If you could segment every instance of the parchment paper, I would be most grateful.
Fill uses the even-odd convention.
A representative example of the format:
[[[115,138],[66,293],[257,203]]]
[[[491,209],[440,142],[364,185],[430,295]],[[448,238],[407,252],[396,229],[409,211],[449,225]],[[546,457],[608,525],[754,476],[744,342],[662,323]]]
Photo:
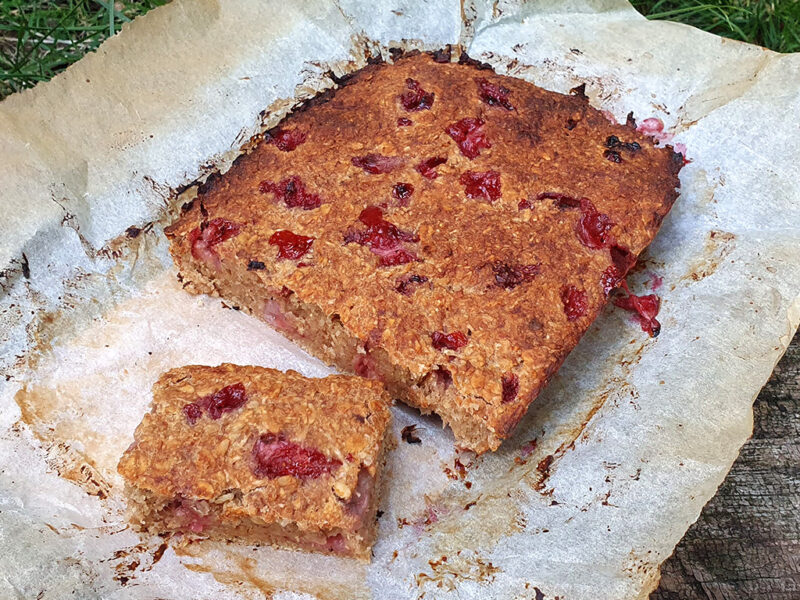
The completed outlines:
[[[784,351],[800,319],[800,187],[796,172],[800,127],[800,59],[729,41],[676,24],[647,22],[622,0],[513,2],[288,2],[177,0],[134,22],[55,80],[1,102],[0,333],[0,598],[298,598],[462,598],[599,599],[646,598],[658,581],[658,568],[719,485],[751,430],[751,403]],[[655,276],[663,277],[660,337],[651,340],[619,310],[609,309],[601,316],[500,452],[479,458],[454,451],[450,431],[402,406],[395,407],[397,447],[392,454],[373,564],[240,545],[203,542],[176,549],[159,537],[140,536],[127,527],[116,463],[148,405],[151,384],[163,370],[182,364],[232,362],[259,364],[321,376],[330,371],[259,322],[215,300],[184,294],[175,278],[161,229],[193,190],[176,199],[174,192],[229,162],[252,135],[278,121],[295,102],[333,84],[328,74],[349,72],[392,47],[432,49],[456,43],[497,70],[561,92],[585,81],[592,103],[622,119],[627,112],[661,118],[693,161],[681,172],[682,194],[630,285],[642,294]],[[399,430],[417,423],[421,445],[399,442]]]

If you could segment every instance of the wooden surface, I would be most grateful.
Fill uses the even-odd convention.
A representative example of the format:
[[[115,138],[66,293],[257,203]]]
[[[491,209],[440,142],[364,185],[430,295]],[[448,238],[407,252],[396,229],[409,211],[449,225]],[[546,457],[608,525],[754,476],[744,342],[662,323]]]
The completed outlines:
[[[755,403],[753,438],[743,447],[740,455],[717,494],[704,509],[698,521],[691,527],[670,558],[662,566],[662,579],[659,587],[649,600],[800,600],[800,334],[798,334]]]

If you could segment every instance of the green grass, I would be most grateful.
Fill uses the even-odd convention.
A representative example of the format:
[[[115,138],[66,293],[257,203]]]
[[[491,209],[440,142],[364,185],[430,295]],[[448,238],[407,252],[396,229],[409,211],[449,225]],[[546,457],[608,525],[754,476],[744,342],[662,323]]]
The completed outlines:
[[[83,56],[87,52],[96,49],[104,39],[119,31],[122,24],[156,6],[164,4],[166,0],[120,1],[82,0],[0,0],[0,98],[49,79]]]
[[[98,46],[104,39],[120,30],[122,24],[158,5],[164,4],[169,0],[0,0],[0,100],[7,95],[49,79]],[[632,0],[633,5],[649,18],[680,21],[722,36],[758,44],[780,52],[800,52],[800,0]]]
[[[726,37],[756,44],[784,53],[800,51],[800,0],[631,0],[634,7],[649,18],[677,21]]]

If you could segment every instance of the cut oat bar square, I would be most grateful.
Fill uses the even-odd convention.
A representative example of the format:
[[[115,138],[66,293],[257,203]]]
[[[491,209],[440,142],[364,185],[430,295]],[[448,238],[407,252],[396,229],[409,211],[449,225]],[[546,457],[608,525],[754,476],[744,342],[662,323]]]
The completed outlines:
[[[519,79],[499,75],[482,65],[448,63],[442,54],[418,54],[363,68],[333,91],[316,98],[287,117],[224,175],[213,177],[200,188],[198,198],[166,232],[186,290],[216,294],[259,317],[316,356],[342,370],[383,381],[392,395],[424,411],[437,413],[454,432],[457,443],[478,452],[495,449],[509,436],[532,402],[605,305],[610,294],[655,235],[676,197],[683,157],[638,131],[632,118],[622,126],[592,107],[580,89],[570,96],[547,91]]]
[[[273,545],[316,552],[368,559],[376,530],[377,493],[390,415],[388,397],[379,383],[344,375],[312,380],[292,371],[286,373],[266,368],[225,364],[216,367],[186,366],[164,373],[154,387],[152,408],[135,431],[135,441],[121,458],[118,469],[126,480],[134,526],[154,533],[175,532]]]

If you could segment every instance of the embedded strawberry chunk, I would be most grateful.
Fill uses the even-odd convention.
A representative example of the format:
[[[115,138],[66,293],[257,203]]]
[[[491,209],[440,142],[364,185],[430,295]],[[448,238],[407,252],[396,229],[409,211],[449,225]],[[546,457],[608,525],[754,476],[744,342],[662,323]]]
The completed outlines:
[[[532,203],[529,199],[522,199],[518,204],[518,210],[532,209],[533,208],[533,204]]]
[[[580,208],[581,216],[575,226],[575,230],[581,243],[591,249],[600,249],[608,247],[612,247],[612,259],[614,254],[613,247],[619,252],[627,252],[627,250],[617,246],[611,233],[614,224],[608,215],[599,212],[588,198],[578,198],[555,192],[545,192],[538,194],[537,199],[554,199],[558,208],[565,209]],[[603,278],[608,282],[612,282],[614,273],[610,271]],[[631,266],[627,266],[624,271],[620,271],[622,277]]]
[[[388,240],[394,240],[415,242],[420,239],[414,234],[400,230],[395,226],[384,219],[382,210],[376,206],[371,206],[364,209],[359,216],[359,220],[370,228],[375,229],[368,229],[367,234],[376,236],[375,243],[383,243]]]
[[[360,157],[353,157],[351,160],[352,164],[371,174],[379,174],[388,173],[392,171],[403,164],[403,159],[399,157],[392,157],[386,156],[376,153],[369,153]]]
[[[201,533],[214,523],[214,519],[212,515],[203,515],[198,512],[192,504],[192,502],[183,498],[178,499],[170,504],[171,511],[174,518],[177,522],[177,528],[190,531],[197,534]]]
[[[298,335],[299,333],[295,324],[288,315],[284,313],[280,304],[276,299],[270,299],[265,302],[262,313],[262,318],[275,330],[288,335]]]
[[[395,290],[401,294],[409,296],[412,295],[417,286],[422,284],[428,281],[428,277],[416,274],[410,274],[399,279]]]
[[[439,175],[435,168],[446,163],[446,157],[432,157],[418,163],[414,168],[424,177],[430,179],[436,179]]]
[[[380,257],[379,266],[392,266],[417,260],[416,255],[404,247],[403,242],[419,242],[419,237],[415,234],[402,230],[383,218],[383,211],[378,206],[371,206],[364,209],[359,216],[359,220],[368,227],[364,230],[347,232],[344,241],[346,245],[353,242],[369,248],[371,252]]]
[[[278,129],[265,135],[265,143],[274,143],[279,150],[286,152],[291,152],[306,141],[307,134],[297,129],[288,130],[282,129]]]
[[[232,385],[226,386],[215,392],[183,407],[182,411],[188,422],[191,425],[195,424],[202,416],[204,410],[212,420],[218,420],[224,413],[233,411],[244,405],[247,401],[247,395],[243,383],[237,383]]]
[[[655,318],[660,309],[660,298],[654,294],[639,296],[631,294],[626,285],[623,285],[623,290],[627,296],[613,300],[615,305],[628,311],[633,312],[643,331],[647,332],[652,337],[656,337],[660,332],[661,327],[659,321]]]
[[[491,266],[494,273],[496,286],[506,289],[512,289],[521,284],[531,280],[540,273],[540,264],[516,265],[497,261]]]
[[[587,198],[578,198],[555,192],[546,192],[538,194],[537,199],[554,199],[558,208],[563,209],[580,208],[582,214],[575,227],[576,232],[582,244],[593,249],[599,249],[611,246],[614,241],[610,231],[614,224],[606,214],[598,212],[591,201]]]
[[[399,182],[393,186],[392,193],[392,197],[397,201],[399,206],[407,206],[410,198],[414,192],[414,186],[409,183]]]
[[[215,218],[207,224],[207,226],[203,229],[202,238],[209,246],[214,246],[239,234],[242,225],[240,225],[223,218]]]
[[[593,249],[598,249],[608,247],[613,241],[610,231],[614,224],[608,216],[597,211],[592,203],[587,198],[582,198],[580,202],[582,215],[576,226],[576,231],[581,242],[586,246]]]
[[[606,297],[610,294],[611,291],[619,286],[623,278],[620,274],[618,270],[614,265],[609,265],[603,272],[601,276],[601,286]]]
[[[513,401],[517,396],[519,389],[519,379],[517,375],[512,373],[505,373],[502,377],[501,381],[502,383],[502,403],[504,404]]]
[[[202,409],[199,404],[193,402],[185,405],[182,409],[182,411],[187,421],[190,425],[194,425],[202,416]]]
[[[215,246],[239,234],[241,229],[241,225],[222,218],[216,218],[191,231],[188,238],[191,245],[191,254],[196,259],[204,262],[217,269],[221,266],[219,256],[214,249]]]
[[[419,82],[409,77],[406,81],[406,86],[409,91],[404,92],[400,97],[400,101],[405,110],[412,112],[430,109],[435,99],[435,94],[432,92],[427,92],[420,86]]]
[[[205,409],[209,417],[214,420],[219,419],[223,413],[230,412],[239,408],[247,402],[247,396],[245,388],[242,383],[237,383],[232,385],[226,386],[214,393],[201,399],[200,403]]]
[[[328,552],[335,554],[345,554],[348,549],[345,537],[340,533],[326,538],[325,549]]]
[[[405,117],[402,117],[397,119],[397,126],[400,127],[408,127],[413,125],[413,121],[412,120]]]
[[[510,90],[503,86],[491,83],[485,78],[478,78],[475,80],[478,85],[480,98],[484,103],[511,111],[515,109],[509,99]]]
[[[282,199],[288,208],[301,208],[305,210],[309,210],[317,208],[321,205],[321,199],[318,195],[307,192],[301,179],[297,176],[292,176],[277,183],[266,181],[262,181],[259,186],[260,193],[273,193],[277,199]]]
[[[287,230],[279,230],[272,234],[268,242],[271,245],[278,246],[278,258],[294,260],[298,259],[306,254],[310,249],[315,238],[296,234]]]
[[[416,261],[418,258],[415,253],[404,248],[397,248],[389,249],[370,247],[370,250],[374,253],[380,256],[379,266],[394,266]]]
[[[608,296],[612,289],[619,287],[625,276],[636,262],[636,257],[625,247],[613,244],[610,249],[612,263],[603,273],[601,277],[601,284],[605,295]]]
[[[613,265],[623,277],[627,274],[630,269],[635,265],[637,258],[628,248],[615,244],[610,247],[610,253]]]
[[[501,188],[500,173],[493,170],[482,172],[477,172],[469,170],[461,175],[459,180],[461,184],[465,186],[465,193],[470,198],[485,198],[490,204],[501,197]]]
[[[432,344],[435,349],[439,350],[448,349],[454,351],[456,351],[467,345],[469,340],[465,334],[459,331],[448,334],[439,331],[431,333]]]
[[[376,360],[368,352],[364,354],[358,354],[353,362],[353,370],[356,375],[364,378],[382,381],[383,377],[378,368]]]
[[[445,130],[448,135],[456,142],[460,149],[462,154],[470,159],[476,158],[480,153],[481,148],[491,148],[492,144],[488,140],[484,131],[482,130],[485,123],[483,119],[467,117],[459,121],[448,126]]]
[[[588,308],[588,298],[586,293],[582,290],[580,290],[574,286],[570,285],[561,287],[561,298],[568,321],[574,321],[584,315]]]
[[[434,373],[437,386],[438,386],[444,390],[446,390],[452,385],[453,381],[451,372],[447,369],[438,365],[433,372]]]
[[[355,488],[351,496],[347,501],[344,506],[347,513],[359,520],[363,520],[367,515],[367,511],[371,503],[374,486],[374,478],[366,467],[362,466],[359,471]]]
[[[257,477],[272,479],[288,475],[303,480],[315,479],[333,472],[343,463],[337,459],[328,457],[318,450],[298,444],[287,439],[282,435],[267,433],[260,436],[255,443],[252,452],[254,461],[253,472]]]

